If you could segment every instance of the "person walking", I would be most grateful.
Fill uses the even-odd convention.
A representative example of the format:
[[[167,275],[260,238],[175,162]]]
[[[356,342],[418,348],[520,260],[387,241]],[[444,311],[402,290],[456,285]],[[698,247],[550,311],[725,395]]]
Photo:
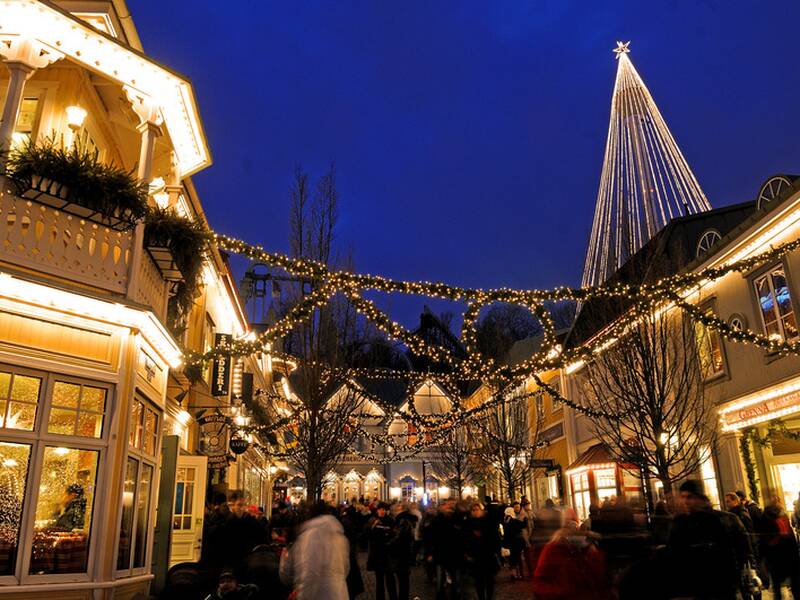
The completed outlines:
[[[675,517],[667,545],[670,568],[669,573],[673,596],[720,600],[734,600],[741,585],[744,566],[752,562],[752,553],[748,536],[740,520],[732,514],[713,510],[700,481],[688,480],[679,487],[682,513]]]
[[[780,500],[776,495],[772,495],[769,500],[763,512],[761,535],[761,552],[766,564],[774,594],[776,598],[781,598],[781,586],[785,580],[789,579],[792,596],[795,600],[800,600],[800,556],[798,552],[798,545],[790,524],[789,518],[782,506]]]
[[[447,598],[456,599],[461,597],[462,539],[463,522],[460,514],[456,512],[455,500],[447,499],[439,508],[438,512],[431,525],[431,538],[430,555],[426,556],[426,561],[431,561],[436,567],[436,600],[442,600]]]
[[[496,574],[499,568],[501,540],[498,525],[488,515],[483,505],[478,502],[474,502],[471,507],[470,514],[464,526],[464,553],[466,568],[474,583],[478,600],[490,600],[494,597],[495,581]]]
[[[522,569],[522,554],[525,546],[524,533],[527,528],[526,520],[518,518],[518,514],[520,511],[520,506],[519,502],[514,502],[512,506],[506,508],[504,515],[503,527],[504,531],[503,546],[509,550],[509,564],[513,571],[512,576],[512,580],[518,580],[523,578]]]
[[[376,600],[384,600],[387,590],[390,600],[397,600],[397,591],[394,574],[391,569],[389,553],[389,546],[394,534],[394,521],[388,513],[388,505],[381,501],[376,508],[375,514],[367,526],[367,533],[369,546],[367,562],[367,570],[375,572],[376,588]]]
[[[283,552],[280,565],[280,577],[285,584],[293,587],[296,600],[349,600],[347,580],[350,564],[349,545],[342,526],[324,502],[319,502],[312,507],[309,514],[310,518],[300,526],[300,532],[294,544]]]
[[[579,530],[577,517],[572,510],[565,513],[564,526],[555,532],[551,540],[544,545],[538,560],[533,582],[533,590],[537,600],[611,600],[610,589],[608,582],[606,565],[602,554],[589,538],[587,532]]]
[[[414,548],[414,533],[417,527],[418,518],[410,512],[408,504],[395,504],[394,527],[389,545],[389,556],[390,568],[397,580],[398,592],[398,600],[409,600],[410,582],[410,568],[415,561]]]

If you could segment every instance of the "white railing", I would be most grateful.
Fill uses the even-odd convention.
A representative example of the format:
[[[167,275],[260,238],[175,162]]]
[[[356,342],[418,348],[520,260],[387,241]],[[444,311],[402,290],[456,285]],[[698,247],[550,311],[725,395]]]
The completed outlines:
[[[0,260],[47,273],[85,285],[125,294],[133,238],[131,232],[120,232],[35,201],[20,198],[7,191],[0,189]]]
[[[168,290],[168,283],[163,278],[158,268],[148,252],[142,254],[140,269],[140,274],[138,278],[137,288],[133,294],[134,300],[150,307],[154,313],[162,322],[166,321]]]

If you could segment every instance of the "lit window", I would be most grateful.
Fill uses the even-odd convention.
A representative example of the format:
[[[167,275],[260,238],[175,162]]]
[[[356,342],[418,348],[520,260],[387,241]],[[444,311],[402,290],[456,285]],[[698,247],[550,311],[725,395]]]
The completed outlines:
[[[55,381],[52,396],[52,404],[48,421],[48,432],[69,435],[97,438],[101,437],[106,401],[106,389],[92,386],[61,381]]]
[[[9,429],[16,429],[32,431],[34,427],[42,380],[41,378],[8,371],[0,371],[0,413],[2,413],[2,426]]]
[[[147,538],[149,518],[152,480],[154,469],[152,465],[142,462],[133,457],[129,457],[127,462],[125,480],[123,490],[123,500],[119,544],[117,556],[117,569],[122,570],[145,567],[147,547]]]
[[[0,575],[14,575],[19,542],[22,513],[31,449],[30,445],[1,442],[0,447],[0,508],[0,564]]]
[[[587,471],[582,472],[571,475],[571,483],[573,495],[573,505],[578,516],[581,521],[585,520],[588,516],[589,507],[591,503],[591,497]]]
[[[16,125],[12,137],[12,148],[20,148],[29,142],[34,136],[34,129],[36,125],[38,114],[39,101],[38,97],[33,96],[31,97],[24,97],[21,103]]]
[[[195,469],[192,467],[182,467],[177,470],[175,505],[173,519],[173,529],[178,530],[187,530],[191,529],[192,510],[194,498],[194,483]]]
[[[158,432],[159,416],[157,412],[143,401],[138,398],[134,400],[130,427],[129,442],[130,446],[151,456],[155,455],[158,444]]]
[[[605,500],[617,495],[617,491],[616,468],[606,468],[604,469],[598,469],[594,470],[595,485],[596,487],[598,500],[601,504]]]
[[[699,451],[701,462],[701,477],[703,481],[705,491],[713,507],[720,508],[720,499],[714,465],[709,446],[701,447]]]
[[[29,573],[34,574],[86,573],[99,452],[95,450],[47,446],[44,451],[36,510]]]
[[[718,333],[709,329],[702,323],[698,321],[694,323],[695,333],[695,337],[697,346],[700,365],[700,369],[704,379],[709,379],[724,372],[724,365],[720,335]]]
[[[783,267],[780,266],[754,280],[754,285],[760,307],[760,311],[766,335],[771,339],[780,340],[790,340],[796,338],[798,333],[789,287]]]

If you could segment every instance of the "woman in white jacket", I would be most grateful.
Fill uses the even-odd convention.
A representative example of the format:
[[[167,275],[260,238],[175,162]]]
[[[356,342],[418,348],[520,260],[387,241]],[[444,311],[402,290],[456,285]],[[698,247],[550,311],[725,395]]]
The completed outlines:
[[[329,514],[322,514],[305,522],[301,527],[301,532],[295,543],[282,554],[280,565],[280,577],[285,584],[293,587],[297,600],[348,600],[348,591],[346,581],[350,566],[349,553],[349,544],[341,524],[335,517]]]

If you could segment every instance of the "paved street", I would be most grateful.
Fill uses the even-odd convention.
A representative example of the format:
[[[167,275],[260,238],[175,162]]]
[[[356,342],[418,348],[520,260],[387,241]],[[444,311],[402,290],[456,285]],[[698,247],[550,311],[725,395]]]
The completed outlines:
[[[530,580],[516,581],[512,582],[510,578],[510,572],[504,569],[498,574],[495,600],[524,600],[532,597]],[[427,581],[422,567],[416,567],[412,569],[410,588],[410,599],[417,597],[421,600],[435,600],[435,587]],[[366,571],[365,565],[366,559],[366,553],[361,553],[359,558],[365,585],[365,593],[359,596],[359,600],[375,600],[375,578],[373,573]],[[467,600],[473,600],[474,594],[467,593],[463,598]]]

